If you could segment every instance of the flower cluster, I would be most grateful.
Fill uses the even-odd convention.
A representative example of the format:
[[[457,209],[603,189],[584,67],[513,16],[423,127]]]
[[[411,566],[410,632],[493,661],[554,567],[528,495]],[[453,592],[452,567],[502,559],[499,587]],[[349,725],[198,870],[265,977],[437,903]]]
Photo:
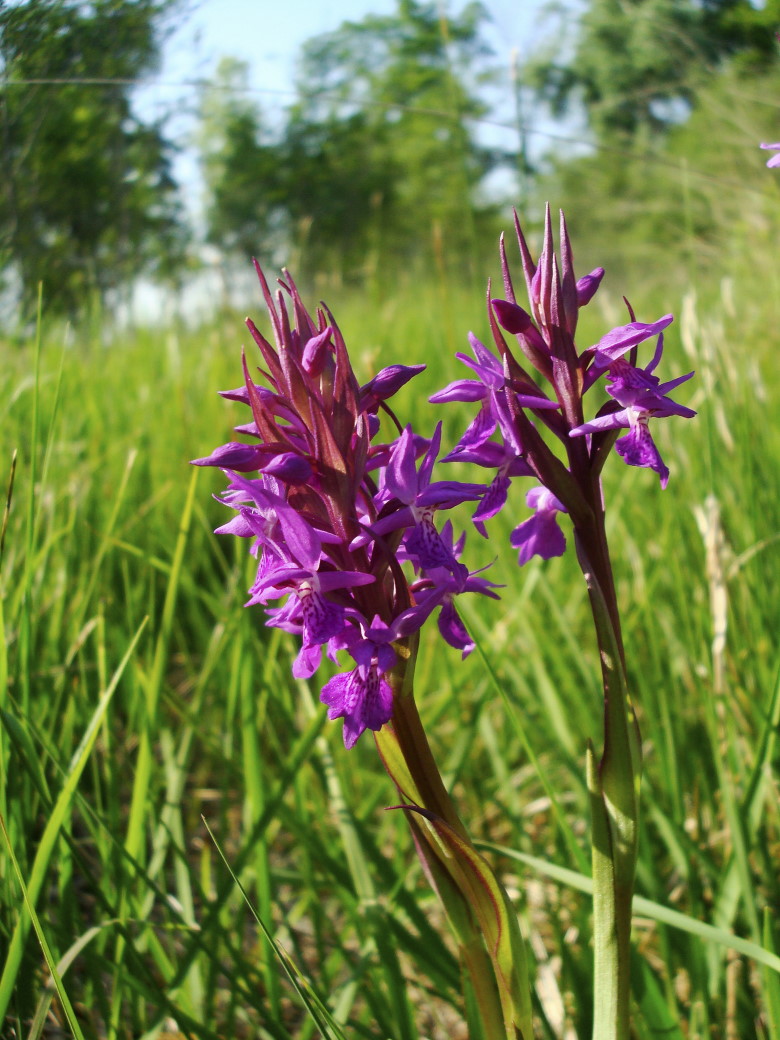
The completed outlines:
[[[557,523],[557,513],[571,513],[574,526],[583,525],[599,494],[598,483],[605,456],[613,445],[626,464],[654,469],[665,488],[669,474],[649,430],[650,419],[675,415],[692,418],[694,411],[671,400],[668,394],[694,373],[663,383],[654,374],[663,353],[663,330],[674,320],[669,314],[650,324],[637,322],[629,309],[630,322],[607,333],[594,345],[579,353],[574,338],[580,309],[591,301],[605,273],[600,267],[579,279],[575,276],[568,233],[562,213],[560,225],[560,262],[554,250],[551,216],[547,208],[543,247],[538,263],[534,263],[518,221],[516,228],[531,311],[518,304],[502,238],[500,249],[505,298],[491,299],[488,287],[488,314],[496,355],[473,335],[469,336],[474,357],[457,355],[477,377],[456,381],[429,399],[435,404],[453,401],[480,403],[478,413],[457,444],[442,461],[463,460],[497,471],[473,518],[476,528],[485,535],[484,521],[504,507],[512,477],[531,476],[539,482],[525,497],[534,514],[516,527],[510,536],[522,565],[535,554],[545,558],[563,554],[566,541]],[[584,411],[584,395],[603,377],[608,401],[586,422]],[[644,368],[637,365],[637,346],[655,337],[657,343],[651,360]],[[542,429],[559,441],[563,451],[553,451]],[[505,333],[515,338],[521,357],[509,347]]]
[[[655,374],[671,314],[647,325],[634,320],[607,333],[599,342],[579,354],[574,339],[579,312],[597,292],[604,273],[600,268],[577,280],[566,225],[561,215],[560,263],[555,253],[548,208],[542,254],[534,264],[520,227],[516,226],[531,311],[518,305],[502,240],[503,299],[489,299],[488,314],[496,354],[471,334],[472,357],[457,355],[472,373],[430,397],[434,405],[454,401],[479,404],[478,412],[454,448],[441,461],[461,460],[496,472],[489,484],[433,479],[441,447],[441,422],[429,439],[400,424],[387,402],[425,366],[391,365],[361,387],[356,377],[340,330],[325,307],[312,317],[305,309],[294,281],[286,274],[274,296],[256,264],[273,331],[272,345],[248,319],[247,325],[260,353],[262,382],[256,383],[244,358],[244,386],[222,395],[250,406],[253,421],[235,429],[256,443],[228,442],[195,464],[222,467],[231,481],[222,499],[237,515],[217,530],[249,539],[258,567],[248,603],[265,606],[270,624],[302,637],[293,675],[308,679],[319,668],[324,650],[333,661],[346,650],[354,666],[325,683],[321,695],[332,719],[344,718],[344,743],[350,748],[366,729],[379,730],[393,715],[393,691],[389,676],[398,661],[397,644],[409,638],[437,611],[441,636],[465,656],[474,645],[455,607],[455,598],[467,591],[496,598],[495,584],[460,562],[465,535],[456,539],[450,521],[437,528],[436,514],[465,502],[475,503],[474,526],[486,538],[486,522],[504,507],[512,480],[529,476],[537,482],[525,495],[533,514],[519,523],[509,537],[522,565],[535,555],[546,559],[564,553],[565,539],[557,520],[565,512],[582,533],[600,500],[599,474],[612,445],[627,464],[654,469],[665,487],[669,474],[649,431],[651,418],[696,414],[667,396],[693,373],[662,383]],[[603,376],[607,400],[592,419],[585,420],[583,397]],[[654,356],[644,368],[637,365],[637,346],[656,337]],[[514,337],[524,362],[510,349],[504,333]],[[381,439],[386,425],[392,424],[392,440]]]
[[[361,387],[357,382],[340,329],[324,308],[313,318],[305,309],[294,281],[287,274],[274,297],[256,264],[273,329],[272,345],[248,319],[247,326],[260,352],[264,385],[255,382],[244,358],[244,386],[222,395],[250,406],[253,421],[235,429],[256,443],[229,442],[194,464],[222,467],[231,481],[222,499],[237,515],[217,531],[249,539],[258,564],[248,603],[266,606],[269,624],[301,636],[301,647],[292,670],[297,678],[310,678],[321,664],[323,649],[335,661],[340,650],[349,653],[355,665],[326,683],[320,695],[332,719],[344,717],[344,743],[350,748],[365,729],[379,730],[393,716],[392,691],[387,676],[398,660],[393,644],[414,634],[436,610],[442,636],[465,655],[474,646],[454,606],[455,597],[467,591],[495,597],[493,584],[459,562],[464,538],[454,541],[451,524],[438,531],[434,515],[462,502],[482,500],[484,485],[433,480],[433,468],[440,449],[441,425],[428,440],[399,425],[388,404],[390,398],[425,366],[390,365]],[[380,442],[380,411],[395,425],[392,441]],[[282,606],[268,606],[283,598]]]

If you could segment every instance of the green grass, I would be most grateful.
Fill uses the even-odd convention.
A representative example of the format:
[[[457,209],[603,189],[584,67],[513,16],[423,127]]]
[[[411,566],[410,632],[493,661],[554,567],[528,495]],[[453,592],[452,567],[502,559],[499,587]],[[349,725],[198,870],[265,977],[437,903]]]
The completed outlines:
[[[13,449],[18,458],[0,579],[4,653],[0,657],[0,807],[7,835],[0,860],[0,1017],[3,1037],[47,1037],[53,1018],[73,1037],[358,1037],[399,1040],[462,1036],[459,974],[436,902],[420,873],[402,814],[382,811],[395,797],[368,737],[347,755],[318,701],[318,686],[290,680],[293,640],[264,628],[262,611],[241,609],[252,569],[243,544],[211,535],[225,512],[211,497],[222,477],[186,465],[229,438],[242,413],[215,393],[241,383],[239,345],[248,341],[237,316],[198,330],[139,331],[105,341],[51,328],[44,315],[40,340],[3,349],[0,468],[10,474]],[[606,491],[629,665],[645,746],[643,817],[635,928],[636,1036],[780,1038],[780,988],[776,971],[723,942],[726,932],[779,951],[780,837],[777,790],[780,656],[778,652],[780,392],[776,363],[777,296],[738,269],[732,285],[673,286],[647,300],[610,273],[606,308],[594,300],[579,341],[584,345],[621,319],[619,293],[628,292],[641,319],[676,312],[664,369],[668,377],[696,367],[687,402],[701,412],[694,422],[670,421],[656,432],[673,477],[663,493],[653,474],[609,462]],[[491,669],[425,637],[418,666],[417,697],[438,759],[475,838],[522,853],[521,861],[494,853],[536,958],[539,1037],[590,1035],[589,903],[581,881],[589,860],[584,752],[601,731],[598,663],[584,589],[573,555],[518,570],[505,536],[524,511],[519,487],[512,506],[494,521],[489,545],[472,532],[466,549],[473,567],[497,558],[491,577],[506,584],[500,604],[469,604],[468,618]],[[469,329],[486,336],[482,291],[434,283],[373,296],[330,300],[362,377],[391,361],[426,361],[430,370],[398,395],[397,411],[424,429],[436,418],[423,397],[463,372],[454,357]],[[452,406],[443,417],[450,441],[468,420]],[[652,904],[684,914],[690,927],[668,922]]]

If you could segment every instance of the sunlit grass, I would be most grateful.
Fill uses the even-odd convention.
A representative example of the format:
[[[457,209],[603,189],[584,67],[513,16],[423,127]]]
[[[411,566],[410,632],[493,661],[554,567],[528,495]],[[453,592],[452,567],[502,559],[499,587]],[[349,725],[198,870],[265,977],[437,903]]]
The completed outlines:
[[[2,684],[0,811],[61,984],[87,1037],[203,1036],[302,1038],[326,1035],[403,1038],[460,1036],[460,978],[400,813],[382,811],[395,797],[368,737],[345,755],[337,726],[326,724],[316,685],[291,682],[292,640],[264,628],[262,612],[241,608],[252,570],[243,545],[211,535],[225,512],[209,495],[222,487],[221,475],[188,469],[187,462],[227,439],[245,416],[215,393],[241,383],[239,348],[249,340],[237,316],[198,330],[140,331],[105,344],[43,324],[39,358],[32,342],[3,351],[2,456],[5,472],[20,453],[1,573],[8,682]],[[668,377],[696,367],[688,401],[701,415],[657,431],[673,478],[662,492],[654,475],[611,460],[605,482],[629,667],[645,742],[644,818],[637,893],[762,945],[780,944],[772,909],[780,905],[777,768],[779,527],[780,389],[776,368],[777,306],[747,276],[731,287],[670,288],[661,299],[630,298],[645,321],[675,311],[666,357]],[[588,859],[584,744],[601,731],[598,665],[581,577],[570,556],[518,570],[505,537],[525,510],[519,487],[510,508],[492,522],[490,543],[470,531],[466,555],[506,585],[501,604],[469,604],[468,619],[513,711],[499,697],[478,653],[468,659],[426,637],[418,664],[417,697],[438,758],[474,836],[582,873]],[[776,974],[720,946],[637,914],[637,1036],[780,1037],[780,997]],[[425,430],[436,418],[426,396],[463,372],[452,352],[466,349],[466,331],[487,337],[482,293],[433,282],[397,293],[329,299],[363,377],[387,363],[425,361],[430,369],[397,396],[398,417]],[[586,896],[506,857],[499,860],[538,962],[536,1010],[540,1037],[588,1037],[590,1024],[589,906]],[[0,937],[8,955],[0,985],[6,1036],[45,1036],[46,1007],[69,1030],[8,856],[0,858]],[[338,1025],[312,1018],[255,920],[256,912]],[[582,343],[623,318],[616,275],[609,273],[609,316],[592,307]],[[452,405],[443,416],[451,440],[468,419]],[[201,816],[243,887],[246,899],[224,866]],[[83,742],[97,720],[94,746]]]

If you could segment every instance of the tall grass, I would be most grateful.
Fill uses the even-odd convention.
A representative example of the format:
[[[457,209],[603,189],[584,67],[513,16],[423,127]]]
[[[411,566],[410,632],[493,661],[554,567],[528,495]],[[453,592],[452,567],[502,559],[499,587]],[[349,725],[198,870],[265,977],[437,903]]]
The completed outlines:
[[[189,470],[186,462],[229,438],[239,412],[214,392],[240,384],[239,317],[193,331],[157,330],[114,337],[109,344],[50,326],[44,314],[39,340],[3,350],[3,471],[18,457],[0,581],[4,654],[0,656],[0,808],[8,836],[0,862],[0,1018],[3,1037],[47,1037],[57,1021],[67,1035],[118,1038],[168,1036],[296,1038],[341,1035],[371,1038],[463,1037],[458,969],[418,870],[402,814],[382,811],[394,795],[368,738],[345,755],[337,727],[326,724],[316,684],[290,680],[291,642],[241,606],[252,572],[241,546],[210,533],[226,516],[209,494],[221,488],[221,475]],[[607,303],[587,313],[592,337],[621,320],[621,291],[646,321],[672,309],[678,317],[667,345],[668,373],[698,369],[689,401],[700,417],[657,431],[673,477],[663,493],[652,475],[611,460],[605,483],[628,657],[645,743],[644,819],[635,926],[636,1036],[780,1038],[780,989],[776,970],[722,941],[728,931],[770,951],[778,948],[780,826],[776,773],[780,696],[778,651],[780,396],[774,339],[779,307],[745,265],[734,282],[669,287],[651,299],[610,272]],[[490,576],[506,584],[500,604],[477,605],[467,617],[487,664],[424,640],[416,681],[424,722],[475,838],[519,852],[525,859],[495,853],[537,957],[535,1005],[539,1037],[587,1037],[590,1029],[589,901],[586,893],[588,812],[584,776],[584,744],[601,729],[598,665],[581,578],[571,557],[518,569],[505,538],[524,506],[496,518],[489,544],[471,532],[466,549],[473,567],[498,557]],[[486,334],[482,295],[433,281],[390,295],[329,300],[364,377],[391,361],[425,361],[430,369],[398,397],[398,411],[421,427],[435,419],[426,395],[461,374],[452,352],[464,349],[466,330]],[[443,417],[452,440],[469,419],[452,405]],[[683,926],[663,923],[653,903],[681,912]],[[714,926],[721,941],[696,933],[696,920]],[[292,959],[286,975],[276,945]]]

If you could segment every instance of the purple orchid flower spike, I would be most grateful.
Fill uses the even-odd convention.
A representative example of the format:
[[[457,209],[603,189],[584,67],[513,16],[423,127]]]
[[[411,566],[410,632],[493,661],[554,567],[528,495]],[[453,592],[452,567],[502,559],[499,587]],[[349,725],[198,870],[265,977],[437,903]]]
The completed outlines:
[[[340,329],[324,305],[313,317],[306,312],[294,280],[286,272],[274,294],[257,268],[271,323],[269,340],[249,320],[248,327],[261,356],[260,375],[267,385],[257,382],[244,356],[244,386],[222,395],[251,407],[252,422],[235,427],[255,443],[228,442],[194,464],[222,467],[231,481],[221,500],[237,514],[218,531],[248,539],[258,564],[247,605],[259,604],[266,608],[267,624],[301,636],[301,646],[292,669],[296,677],[309,679],[320,665],[324,649],[331,657],[340,649],[348,649],[358,663],[353,671],[325,685],[331,717],[345,717],[345,740],[350,747],[366,728],[376,730],[391,718],[393,707],[386,673],[397,657],[392,642],[407,639],[416,631],[411,620],[402,634],[393,623],[413,604],[410,569],[424,582],[429,571],[442,572],[438,584],[451,588],[479,581],[458,563],[451,538],[441,539],[434,522],[435,511],[483,498],[485,485],[432,479],[441,441],[441,423],[430,441],[408,427],[390,444],[375,443],[385,414],[400,429],[387,401],[425,366],[389,365],[362,386],[355,376]],[[475,341],[474,384],[481,394],[503,385],[502,363]],[[465,640],[449,607],[443,602],[440,626],[454,646]]]
[[[468,592],[497,599],[496,584],[460,561],[466,537],[455,538],[451,521],[438,531],[434,515],[465,502],[476,503],[472,521],[484,537],[485,523],[505,506],[512,480],[533,475],[536,485],[525,494],[531,512],[509,536],[521,566],[535,556],[546,560],[563,554],[567,543],[558,516],[567,512],[590,595],[604,680],[604,751],[600,763],[589,753],[588,788],[594,823],[594,850],[610,859],[610,870],[594,871],[596,978],[610,980],[594,1013],[594,1035],[619,1036],[617,1014],[628,1020],[631,888],[635,874],[641,744],[627,683],[618,602],[607,537],[600,471],[613,444],[627,464],[654,469],[665,487],[669,473],[649,433],[650,418],[696,414],[668,396],[693,373],[663,383],[656,375],[671,314],[649,324],[635,321],[612,330],[584,353],[574,344],[580,309],[592,300],[605,274],[601,267],[577,279],[566,221],[560,214],[557,253],[550,208],[546,210],[541,254],[535,263],[516,218],[517,235],[529,302],[527,311],[517,302],[502,238],[501,263],[505,300],[496,300],[487,286],[487,320],[495,352],[470,333],[472,356],[457,355],[471,372],[430,398],[434,404],[456,401],[473,404],[477,415],[445,460],[467,462],[495,472],[490,486],[433,479],[443,434],[440,422],[429,442],[399,421],[387,401],[424,366],[388,365],[366,383],[357,380],[340,329],[324,304],[312,316],[306,311],[295,282],[286,272],[273,293],[257,268],[271,324],[269,339],[247,322],[261,359],[257,371],[244,356],[244,387],[224,395],[249,406],[252,421],[235,428],[253,443],[228,442],[195,464],[225,468],[231,482],[222,499],[237,515],[219,530],[249,539],[258,564],[249,602],[265,606],[269,624],[302,637],[292,674],[309,679],[326,655],[334,662],[346,650],[353,664],[323,684],[320,697],[330,719],[343,719],[343,744],[351,749],[366,730],[372,731],[383,762],[407,804],[427,817],[430,827],[413,823],[415,840],[428,875],[450,880],[439,889],[467,928],[460,938],[485,952],[471,968],[487,1032],[531,1036],[534,1028],[525,965],[512,907],[488,866],[477,854],[438,774],[415,702],[413,676],[420,627],[436,614],[440,635],[465,658],[476,646],[459,613],[456,598]],[[586,392],[604,375],[608,401],[590,421]],[[647,367],[637,367],[637,347],[656,336],[656,350]],[[475,912],[464,919],[462,897]]]
[[[512,478],[533,475],[571,515],[576,525],[585,523],[592,512],[592,479],[597,478],[606,456],[613,445],[627,463],[655,468],[664,484],[669,475],[646,429],[649,417],[675,415],[689,417],[694,413],[670,400],[666,395],[689,376],[662,384],[652,373],[660,360],[663,342],[662,333],[674,318],[668,314],[649,324],[634,320],[610,331],[594,345],[580,354],[573,340],[580,308],[590,302],[604,279],[604,270],[599,266],[583,277],[576,277],[567,226],[561,213],[559,233],[559,259],[555,252],[550,208],[546,208],[543,245],[538,264],[534,262],[516,217],[516,228],[531,311],[518,305],[502,237],[501,264],[506,300],[493,299],[488,288],[490,328],[501,358],[496,358],[471,334],[470,340],[475,360],[458,355],[479,378],[455,381],[429,399],[435,404],[454,400],[479,404],[479,412],[444,461],[466,461],[497,470],[494,479],[481,499],[473,518],[479,532],[485,534],[484,522],[504,508]],[[604,374],[612,401],[589,423],[584,412],[585,392]],[[513,355],[501,330],[515,336],[524,355],[537,371],[538,390]],[[521,537],[531,530],[547,531],[551,544],[562,544],[554,534],[549,510],[541,510],[540,518],[522,529]],[[651,363],[642,369],[635,367],[636,347],[656,335],[657,348]],[[559,440],[565,456],[563,460],[540,434],[541,425]],[[626,437],[598,436],[599,432],[622,428],[629,429]]]

